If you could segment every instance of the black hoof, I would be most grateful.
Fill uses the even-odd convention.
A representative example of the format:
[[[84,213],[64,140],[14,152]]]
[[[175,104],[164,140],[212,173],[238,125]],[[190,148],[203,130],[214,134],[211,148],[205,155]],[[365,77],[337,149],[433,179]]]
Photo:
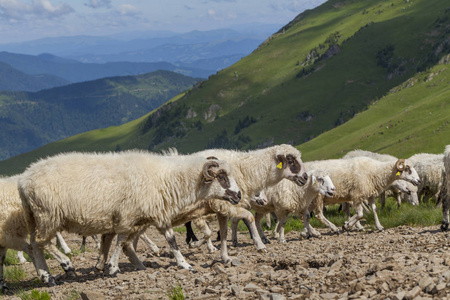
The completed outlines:
[[[441,227],[440,226],[441,230],[442,231],[444,232],[448,230],[449,224],[448,222],[444,222],[443,220]]]

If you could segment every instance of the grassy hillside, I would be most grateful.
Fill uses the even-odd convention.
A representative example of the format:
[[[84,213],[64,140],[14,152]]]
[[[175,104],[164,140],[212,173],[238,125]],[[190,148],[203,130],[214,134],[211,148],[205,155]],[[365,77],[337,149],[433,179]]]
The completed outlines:
[[[189,88],[197,81],[193,78],[167,71],[159,71],[137,76],[114,77],[64,86],[33,93],[23,93],[6,92],[0,93],[0,137],[0,158],[5,158],[34,149],[50,142],[71,136],[78,133],[113,125],[120,125],[137,118],[166,102],[170,98]]]
[[[299,146],[305,160],[310,160],[332,158],[339,158],[349,151],[358,148],[397,156],[406,158],[414,154],[422,152],[433,153],[443,153],[445,146],[450,143],[450,55],[444,57],[439,65],[425,72],[421,72],[401,85],[392,89],[388,95],[375,102],[365,111],[357,115],[353,119],[342,125],[325,133],[314,139]]]
[[[114,150],[119,143],[121,149],[138,148],[154,150],[175,146],[182,152],[190,152],[209,147],[221,147],[246,149],[286,142],[301,146],[306,159],[336,157],[353,148],[364,148],[383,152],[398,139],[411,139],[416,133],[415,128],[409,120],[411,108],[403,107],[404,99],[386,107],[387,112],[380,112],[369,121],[364,115],[391,97],[397,96],[410,90],[404,88],[396,93],[390,94],[391,89],[406,83],[410,78],[417,78],[417,90],[409,96],[428,102],[438,101],[431,107],[436,114],[444,110],[446,98],[434,94],[435,89],[421,83],[427,69],[435,66],[442,57],[449,53],[450,8],[445,0],[389,1],[379,0],[337,1],[331,0],[317,8],[303,13],[271,37],[250,55],[228,68],[219,72],[183,95],[149,114],[124,126],[85,133],[41,148],[31,153],[2,163],[0,168],[9,173],[19,171],[34,158],[68,150]],[[390,143],[383,146],[364,144],[363,135],[354,137],[354,146],[349,144],[346,135],[367,126],[375,130],[372,123],[389,113],[411,126],[398,133]],[[437,124],[428,126],[421,118],[423,139],[428,139],[436,150],[441,149],[442,139],[435,139],[430,135],[438,124],[437,118],[426,118]],[[332,133],[346,126],[339,126],[356,116],[366,122],[349,129],[340,136]],[[429,150],[419,145],[402,153],[390,148],[393,154],[404,154]],[[335,130],[310,142],[306,142],[336,127]],[[445,70],[438,75],[446,82],[447,77]],[[402,124],[392,124],[392,129],[397,129]],[[327,143],[335,143],[327,150]],[[387,127],[390,119],[384,119]]]

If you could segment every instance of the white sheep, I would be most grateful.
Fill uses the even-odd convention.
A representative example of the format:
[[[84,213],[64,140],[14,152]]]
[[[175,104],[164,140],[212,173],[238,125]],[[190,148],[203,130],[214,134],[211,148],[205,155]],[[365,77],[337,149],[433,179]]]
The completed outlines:
[[[172,221],[184,208],[202,199],[223,199],[235,204],[240,200],[240,191],[232,175],[230,165],[223,161],[211,161],[196,155],[168,156],[138,151],[125,151],[127,152],[98,154],[94,153],[67,153],[44,159],[30,165],[19,179],[19,191],[29,229],[31,233],[30,240],[33,250],[37,272],[43,282],[54,284],[54,279],[50,274],[44,258],[42,249],[58,231],[65,230],[87,236],[97,234],[118,234],[118,241],[109,263],[109,274],[118,273],[118,259],[123,248],[132,264],[138,269],[146,269],[135,253],[132,244],[133,239],[141,232],[143,227],[153,224],[165,236],[180,267],[191,268],[179,251],[173,234]],[[66,265],[62,265],[66,272],[75,270],[67,256]],[[98,269],[104,268],[97,264]]]
[[[419,190],[419,199],[423,196],[422,201],[427,202],[430,197],[432,197],[435,199],[436,203],[440,203],[441,192],[445,184],[444,180],[445,176],[444,159],[444,154],[438,154],[420,153],[412,156],[408,159],[416,170],[418,174],[422,181],[418,188]]]
[[[6,286],[3,280],[3,266],[7,250],[12,249],[17,250],[21,253],[23,251],[33,260],[33,254],[28,239],[29,233],[22,205],[17,186],[19,175],[15,175],[17,176],[0,178],[0,280],[2,292],[6,287]],[[61,253],[54,244],[49,244],[45,249],[56,259],[62,264],[64,258]],[[27,260],[21,254],[20,257],[20,262],[22,263]]]
[[[316,217],[323,222],[323,205],[327,205],[346,202],[351,202],[356,212],[355,215],[345,222],[343,229],[347,230],[353,227],[363,216],[363,201],[368,200],[374,213],[375,223],[378,230],[384,230],[379,221],[376,211],[375,198],[384,190],[396,180],[400,179],[408,181],[416,185],[420,184],[420,180],[415,170],[407,161],[400,159],[395,162],[390,161],[386,162],[382,162],[366,157],[356,157],[345,159],[334,159],[319,161],[314,161],[305,163],[308,169],[319,169],[328,171],[336,189],[335,197],[329,197],[318,195],[316,201],[312,203],[315,205]],[[336,227],[329,227],[333,230],[338,231]]]
[[[277,215],[278,221],[275,230],[276,238],[278,235],[280,244],[286,242],[284,235],[284,229],[287,218],[289,214],[295,214],[301,218],[303,218],[304,228],[302,235],[309,236],[316,236],[321,235],[314,228],[310,226],[309,221],[310,216],[309,207],[312,201],[319,193],[327,196],[332,197],[335,191],[335,188],[327,172],[319,170],[308,170],[308,180],[305,185],[300,187],[292,182],[284,180],[273,186],[266,188],[265,192],[268,202],[265,206],[252,202],[252,208],[255,212],[255,220],[258,231],[263,241],[267,241],[261,226],[261,221],[264,215],[273,212]],[[237,226],[236,218],[232,220],[232,226]]]
[[[249,151],[239,151],[220,149],[211,149],[195,153],[208,159],[222,159],[227,161],[232,167],[234,176],[242,192],[242,201],[237,205],[228,205],[223,201],[219,201],[215,199],[200,201],[186,208],[176,216],[172,222],[172,226],[178,226],[190,221],[206,215],[215,213],[219,222],[221,243],[221,257],[224,263],[229,263],[232,259],[228,256],[227,247],[227,243],[228,217],[236,217],[246,219],[250,227],[257,250],[261,252],[266,252],[266,247],[259,236],[256,227],[253,214],[248,210],[250,207],[249,198],[268,186],[274,185],[283,179],[288,179],[295,182],[299,185],[306,184],[307,177],[302,160],[300,151],[293,146],[284,144],[257,150]],[[108,254],[108,250],[113,236],[108,236],[103,238],[107,246],[100,253],[98,265],[105,261]],[[208,228],[204,230],[205,235],[204,239],[210,240],[212,231]],[[165,152],[166,155],[177,155],[177,151],[173,148]],[[205,222],[203,226],[208,226]]]
[[[447,231],[449,226],[449,219],[450,197],[450,145],[447,145],[445,148],[443,159],[445,171],[445,195],[442,202],[443,218],[441,229],[443,231]]]
[[[395,180],[390,186],[380,193],[379,197],[381,205],[381,209],[385,207],[386,193],[391,193],[396,199],[399,208],[403,198],[413,205],[418,205],[418,188],[409,182],[402,180]],[[343,160],[344,159],[363,156],[363,157],[367,157],[384,162],[392,161],[396,161],[399,159],[389,154],[382,154],[374,152],[363,150],[358,149],[349,152],[343,156]],[[358,221],[357,226],[361,227]],[[347,212],[349,213],[349,209]]]

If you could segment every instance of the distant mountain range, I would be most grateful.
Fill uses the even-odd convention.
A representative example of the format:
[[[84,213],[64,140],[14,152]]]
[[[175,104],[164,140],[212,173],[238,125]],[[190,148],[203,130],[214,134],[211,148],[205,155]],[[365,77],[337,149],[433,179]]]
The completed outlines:
[[[93,129],[119,125],[135,119],[156,108],[178,94],[191,88],[198,81],[193,78],[169,71],[158,71],[136,76],[113,77],[73,84],[32,93],[20,92],[0,92],[0,159],[4,159],[33,149],[53,141]]]

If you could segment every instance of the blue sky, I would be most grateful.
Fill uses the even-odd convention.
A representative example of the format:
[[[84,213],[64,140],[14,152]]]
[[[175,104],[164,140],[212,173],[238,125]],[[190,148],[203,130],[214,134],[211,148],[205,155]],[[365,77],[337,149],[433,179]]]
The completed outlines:
[[[207,0],[132,0],[126,1],[112,0],[0,0],[0,44],[30,40],[46,37],[82,35],[107,35],[132,31],[167,30],[178,32],[187,32],[193,30],[207,30],[234,26],[251,23],[286,24],[305,9],[310,9],[322,4],[325,0]]]

